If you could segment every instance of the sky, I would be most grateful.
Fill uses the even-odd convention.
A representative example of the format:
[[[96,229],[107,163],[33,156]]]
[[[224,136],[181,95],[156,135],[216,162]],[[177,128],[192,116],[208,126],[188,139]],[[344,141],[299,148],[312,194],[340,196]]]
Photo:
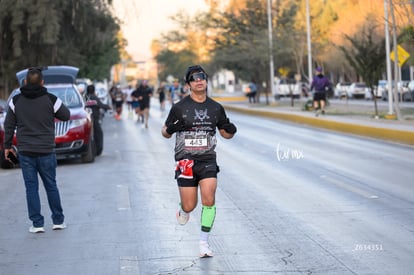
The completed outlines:
[[[135,61],[143,61],[148,60],[151,56],[150,46],[153,39],[160,37],[161,33],[177,28],[169,18],[171,16],[182,10],[186,11],[190,15],[198,11],[208,9],[204,0],[113,0],[113,7],[118,18],[122,21],[121,28],[125,37],[128,41],[127,52],[132,55]]]

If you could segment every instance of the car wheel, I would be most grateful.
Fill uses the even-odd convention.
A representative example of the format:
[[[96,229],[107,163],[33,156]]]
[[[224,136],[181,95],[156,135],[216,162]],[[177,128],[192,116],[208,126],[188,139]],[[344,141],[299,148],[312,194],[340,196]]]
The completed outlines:
[[[96,149],[95,143],[93,139],[92,138],[92,134],[88,145],[88,149],[86,153],[87,154],[82,155],[82,162],[85,163],[90,163],[94,162],[95,159]]]

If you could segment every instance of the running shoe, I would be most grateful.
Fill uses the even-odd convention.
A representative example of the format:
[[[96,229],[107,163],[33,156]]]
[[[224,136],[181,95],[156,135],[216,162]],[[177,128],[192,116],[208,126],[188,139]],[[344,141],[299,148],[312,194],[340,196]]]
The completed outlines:
[[[44,227],[36,227],[32,226],[29,228],[29,232],[32,233],[43,233],[45,232]]]
[[[213,257],[213,253],[209,247],[209,245],[207,241],[201,241],[199,242],[200,252],[200,258],[211,257]]]
[[[184,225],[188,222],[190,215],[189,213],[184,212],[181,208],[180,206],[180,209],[176,212],[176,216],[177,220],[180,225]]]
[[[66,228],[66,224],[64,223],[60,224],[53,224],[52,230],[61,230]]]

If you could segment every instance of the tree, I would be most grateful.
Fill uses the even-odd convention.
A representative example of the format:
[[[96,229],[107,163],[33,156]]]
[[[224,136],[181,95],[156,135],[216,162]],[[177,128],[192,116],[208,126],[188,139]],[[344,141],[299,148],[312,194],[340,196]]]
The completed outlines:
[[[158,78],[161,80],[165,80],[167,76],[172,76],[181,80],[182,82],[187,67],[193,64],[199,64],[206,68],[207,71],[211,72],[208,66],[210,57],[209,53],[209,49],[211,46],[211,41],[203,28],[203,32],[198,31],[204,26],[205,19],[205,15],[202,13],[197,14],[192,18],[182,12],[180,12],[170,18],[174,23],[178,25],[178,29],[167,32],[162,35],[161,39],[152,42],[152,50],[155,55],[155,58],[158,64]]]
[[[371,93],[374,99],[375,115],[378,118],[378,112],[376,95],[376,91],[374,88],[380,80],[385,68],[385,57],[386,59],[385,43],[384,39],[379,39],[375,31],[377,27],[374,25],[363,27],[361,34],[352,36],[345,35],[345,39],[351,43],[350,47],[340,46],[340,48],[349,63],[356,72],[356,73],[362,77],[366,84],[371,89]]]
[[[6,97],[16,83],[15,73],[20,70],[32,66],[57,65],[72,65],[80,68],[79,76],[85,76],[96,79],[101,79],[109,77],[110,67],[119,60],[119,47],[123,45],[118,40],[116,36],[119,30],[119,25],[117,19],[112,17],[108,5],[112,2],[105,0],[32,0],[22,1],[0,0],[0,80],[0,90],[4,90],[2,97]]]
[[[239,7],[236,13],[229,8],[227,11],[217,13],[210,22],[209,27],[217,30],[215,41],[215,48],[211,55],[213,55],[212,62],[217,67],[224,68],[233,71],[237,77],[247,81],[254,80],[258,83],[258,96],[261,93],[260,83],[267,82],[269,85],[269,51],[267,15],[266,3],[264,1],[250,0],[245,3],[245,7]]]
[[[194,53],[188,50],[182,50],[175,52],[167,49],[160,52],[156,57],[157,62],[160,66],[158,76],[160,80],[166,80],[168,76],[172,76],[179,79],[183,83],[185,72],[188,66],[195,63],[196,57]]]
[[[409,25],[402,29],[398,39],[399,42],[404,44],[404,48],[410,52],[413,52],[414,50],[414,27],[413,25]],[[413,55],[411,55],[408,61],[409,64],[414,64],[414,59]]]

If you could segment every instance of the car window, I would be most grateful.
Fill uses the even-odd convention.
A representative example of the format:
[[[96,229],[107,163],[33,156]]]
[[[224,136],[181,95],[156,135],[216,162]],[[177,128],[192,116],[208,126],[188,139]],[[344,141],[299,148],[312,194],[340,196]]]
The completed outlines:
[[[65,106],[69,108],[73,108],[82,107],[82,99],[73,87],[48,87],[48,92],[55,95],[56,96],[61,99]]]

